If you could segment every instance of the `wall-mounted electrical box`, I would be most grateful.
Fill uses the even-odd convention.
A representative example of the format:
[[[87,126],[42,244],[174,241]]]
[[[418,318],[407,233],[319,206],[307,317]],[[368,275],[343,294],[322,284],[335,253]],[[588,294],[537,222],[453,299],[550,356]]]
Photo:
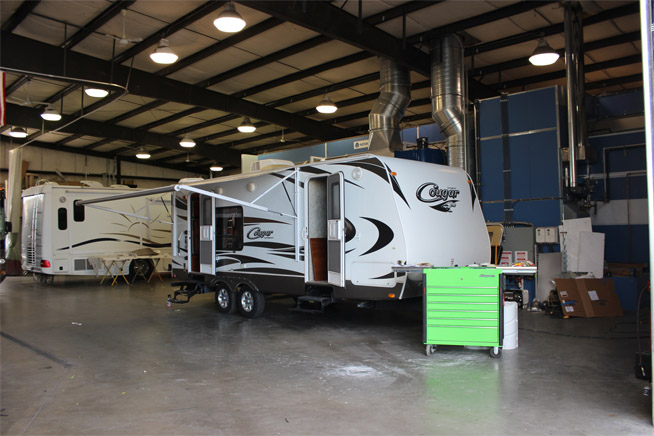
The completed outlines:
[[[536,244],[559,244],[558,231],[558,227],[539,227],[535,229],[536,235]]]

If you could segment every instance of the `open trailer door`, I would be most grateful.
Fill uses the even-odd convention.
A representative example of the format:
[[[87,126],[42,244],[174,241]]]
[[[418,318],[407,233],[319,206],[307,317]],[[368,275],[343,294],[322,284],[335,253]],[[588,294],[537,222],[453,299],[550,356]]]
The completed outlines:
[[[334,286],[345,287],[345,274],[344,270],[345,260],[344,192],[343,174],[340,172],[328,176],[327,184],[327,256],[328,282]]]

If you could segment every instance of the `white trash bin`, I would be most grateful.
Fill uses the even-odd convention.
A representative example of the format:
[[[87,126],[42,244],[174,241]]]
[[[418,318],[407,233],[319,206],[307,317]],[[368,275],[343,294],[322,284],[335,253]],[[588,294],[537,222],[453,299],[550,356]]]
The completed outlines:
[[[517,302],[509,301],[504,303],[504,333],[502,350],[510,350],[518,348],[518,306]]]

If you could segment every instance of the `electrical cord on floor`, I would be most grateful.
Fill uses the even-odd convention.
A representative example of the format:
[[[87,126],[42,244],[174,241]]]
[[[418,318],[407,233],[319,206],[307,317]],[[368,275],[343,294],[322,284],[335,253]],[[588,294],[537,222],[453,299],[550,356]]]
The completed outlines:
[[[578,335],[562,333],[559,333],[548,331],[533,329],[523,327],[519,327],[519,330],[529,331],[532,332],[546,334],[555,336],[559,336],[575,338],[590,339],[614,340],[633,339],[638,339],[638,336],[630,336],[608,337],[593,336],[583,335]],[[641,336],[641,338],[650,337],[648,336]]]

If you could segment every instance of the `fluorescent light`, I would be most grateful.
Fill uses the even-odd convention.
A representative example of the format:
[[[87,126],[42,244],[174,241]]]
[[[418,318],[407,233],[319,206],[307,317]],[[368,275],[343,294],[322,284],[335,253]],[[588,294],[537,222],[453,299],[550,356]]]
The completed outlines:
[[[177,61],[178,55],[173,52],[169,46],[169,42],[167,39],[161,38],[158,46],[150,55],[151,60],[159,64],[171,64]]]
[[[11,137],[18,138],[24,138],[28,137],[26,129],[22,127],[14,127],[10,130],[9,134]]]
[[[85,88],[84,91],[88,96],[96,98],[103,98],[107,96],[109,92],[106,90],[98,88]]]
[[[529,60],[533,65],[538,66],[543,66],[550,65],[556,62],[560,56],[557,52],[552,49],[546,41],[545,38],[540,38],[537,46],[533,53],[530,57]]]
[[[223,170],[223,167],[220,166],[215,163],[210,167],[210,171],[217,172],[219,172]]]
[[[136,154],[136,157],[139,159],[148,159],[151,157],[150,153],[147,152],[144,147],[140,147]]]
[[[52,106],[48,106],[41,115],[42,118],[47,121],[57,121],[61,120],[62,117],[58,110]]]
[[[246,133],[250,133],[255,132],[256,128],[251,122],[249,118],[250,117],[244,117],[243,121],[242,122],[238,127],[239,132]]]
[[[180,146],[187,148],[191,148],[196,146],[196,142],[187,134],[186,134],[183,139],[179,142]]]
[[[317,105],[316,110],[320,113],[325,113],[330,114],[336,112],[337,108],[333,101],[329,98],[327,94],[326,93],[322,101]]]
[[[246,23],[240,15],[236,10],[232,2],[231,1],[226,4],[216,20],[214,20],[214,24],[217,29],[223,32],[229,33],[233,33],[241,31],[245,27]]]

